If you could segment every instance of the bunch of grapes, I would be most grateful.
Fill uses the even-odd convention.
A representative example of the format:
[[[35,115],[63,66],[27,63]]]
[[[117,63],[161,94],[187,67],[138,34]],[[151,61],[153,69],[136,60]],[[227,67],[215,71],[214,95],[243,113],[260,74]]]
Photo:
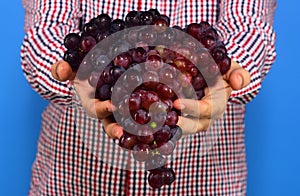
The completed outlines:
[[[119,140],[119,145],[123,148],[131,151],[134,159],[140,162],[144,162],[146,170],[149,171],[148,178],[149,185],[154,188],[159,188],[164,185],[170,185],[175,179],[175,174],[172,168],[167,167],[167,157],[171,155],[176,147],[176,142],[182,137],[182,130],[177,124],[181,112],[173,107],[173,102],[179,98],[201,99],[205,94],[203,89],[214,84],[218,74],[225,74],[230,68],[231,61],[223,43],[218,37],[217,31],[207,22],[193,23],[188,25],[184,28],[177,26],[169,27],[171,19],[154,8],[147,11],[130,11],[124,19],[112,19],[108,14],[101,14],[87,22],[80,33],[70,33],[65,37],[64,44],[67,49],[63,59],[69,63],[79,79],[87,79],[90,85],[95,88],[95,98],[102,100],[111,100],[117,109],[113,116],[124,129],[124,133]],[[110,39],[115,40],[104,47],[94,47],[101,42]]]

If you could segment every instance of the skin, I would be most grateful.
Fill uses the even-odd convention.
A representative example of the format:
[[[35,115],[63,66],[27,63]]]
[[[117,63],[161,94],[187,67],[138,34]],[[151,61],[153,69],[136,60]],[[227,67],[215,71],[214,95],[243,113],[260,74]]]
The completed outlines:
[[[232,61],[231,68],[224,76],[219,76],[219,77],[215,86],[205,90],[205,96],[200,100],[181,99],[174,101],[174,107],[181,110],[185,115],[179,117],[178,125],[183,129],[184,135],[191,134],[206,130],[215,119],[222,117],[226,109],[227,102],[230,95],[233,90],[239,90],[247,86],[250,82],[250,75],[248,71],[244,69],[236,62]],[[81,100],[81,102],[88,115],[97,118],[102,121],[106,132],[108,136],[115,139],[119,139],[123,135],[123,130],[111,117],[112,113],[115,109],[111,102],[112,101],[100,101],[92,97],[93,88],[88,84],[87,80],[83,81],[80,81],[75,78],[75,74],[68,63],[62,60],[55,63],[51,68],[51,74],[55,79],[63,82],[69,80],[74,86]]]

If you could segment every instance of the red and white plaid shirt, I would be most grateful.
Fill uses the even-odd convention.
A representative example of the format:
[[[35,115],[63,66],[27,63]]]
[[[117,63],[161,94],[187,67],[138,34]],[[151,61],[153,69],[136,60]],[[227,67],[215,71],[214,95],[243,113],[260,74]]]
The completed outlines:
[[[32,180],[29,195],[102,195],[182,195],[245,195],[247,171],[244,138],[244,122],[245,104],[254,98],[260,89],[263,78],[268,72],[275,59],[275,34],[272,27],[273,15],[276,5],[276,0],[152,0],[116,0],[112,1],[90,0],[23,0],[25,11],[25,27],[26,35],[21,49],[22,67],[29,83],[41,96],[49,101],[49,105],[43,113],[43,118],[36,158],[32,168]],[[150,8],[156,8],[162,13],[171,17],[171,25],[184,26],[193,22],[208,21],[217,28],[225,43],[230,57],[251,72],[251,85],[239,91],[234,91],[231,95],[227,109],[222,119],[217,120],[206,133],[192,135],[179,142],[175,158],[167,164],[174,169],[176,174],[176,181],[170,186],[165,186],[158,190],[151,189],[147,182],[147,176],[143,170],[135,170],[131,157],[101,130],[102,126],[97,120],[89,117],[77,103],[74,89],[69,82],[59,82],[53,79],[50,72],[51,65],[62,58],[65,51],[63,40],[66,34],[78,31],[80,17],[85,23],[102,12],[107,13],[114,18],[124,18],[125,14],[132,10],[146,10]]]

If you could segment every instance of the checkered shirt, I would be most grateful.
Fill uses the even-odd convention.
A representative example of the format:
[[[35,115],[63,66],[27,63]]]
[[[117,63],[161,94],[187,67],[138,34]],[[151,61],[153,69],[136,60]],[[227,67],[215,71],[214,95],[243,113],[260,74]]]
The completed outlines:
[[[274,10],[276,6],[276,0],[155,0],[113,0],[23,0],[23,5],[25,9],[25,29],[26,33],[21,49],[21,63],[26,77],[32,88],[40,94],[44,99],[49,100],[49,104],[42,115],[42,125],[38,142],[36,158],[33,164],[30,190],[28,195],[52,195],[57,196],[98,195],[102,196],[119,195],[135,196],[146,195],[178,195],[182,196],[205,195],[245,195],[247,172],[244,137],[244,124],[245,104],[252,100],[258,93],[262,82],[274,62],[276,56],[275,47],[275,34],[272,27]],[[115,140],[108,138],[98,120],[87,116],[82,108],[78,103],[75,92],[70,82],[60,82],[52,78],[50,71],[51,65],[62,58],[65,51],[63,40],[66,34],[79,31],[80,19],[84,23],[101,13],[107,13],[114,18],[124,18],[125,14],[132,10],[146,10],[150,8],[156,8],[162,13],[171,17],[171,26],[175,25],[184,26],[192,22],[208,21],[217,29],[225,43],[230,57],[250,72],[251,78],[251,84],[242,90],[232,92],[224,116],[220,119],[216,120],[207,132],[191,135],[179,141],[174,154],[167,164],[174,169],[177,178],[171,186],[165,186],[157,190],[152,189],[147,182],[147,172],[139,167],[132,159],[129,153],[120,148]]]

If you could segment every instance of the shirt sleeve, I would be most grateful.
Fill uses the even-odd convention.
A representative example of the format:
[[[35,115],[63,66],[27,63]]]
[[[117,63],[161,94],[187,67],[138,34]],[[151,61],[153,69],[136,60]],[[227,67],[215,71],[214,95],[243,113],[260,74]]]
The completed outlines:
[[[66,105],[71,104],[73,99],[74,90],[69,82],[60,82],[54,79],[51,74],[51,65],[62,59],[65,49],[63,45],[63,42],[65,35],[71,32],[78,32],[80,9],[79,0],[53,0],[49,1],[43,0],[24,0],[22,1],[25,11],[25,19],[24,28],[26,32],[21,48],[21,60],[22,68],[27,79],[32,88],[40,94],[44,98],[55,103]]]
[[[233,91],[230,98],[230,102],[241,103],[246,103],[252,100],[260,90],[262,81],[270,69],[275,60],[276,55],[275,46],[275,42],[276,36],[273,27],[273,23],[274,11],[276,7],[276,0],[225,0],[221,1],[219,21],[216,25],[217,30],[219,31],[228,51],[229,56],[243,67],[250,72],[251,78],[251,83],[246,87],[238,91]]]

